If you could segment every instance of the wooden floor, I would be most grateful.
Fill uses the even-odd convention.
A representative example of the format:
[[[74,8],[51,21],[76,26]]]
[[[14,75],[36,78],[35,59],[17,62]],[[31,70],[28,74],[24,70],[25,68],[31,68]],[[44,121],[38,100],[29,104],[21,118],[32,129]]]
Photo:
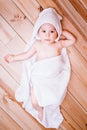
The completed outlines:
[[[15,99],[14,97],[15,91],[19,85],[21,77],[21,73],[22,69],[21,66],[21,62],[14,63],[8,64],[4,61],[3,57],[8,53],[13,53],[15,54],[23,51],[25,46],[31,37],[32,33],[33,25],[39,13],[43,8],[50,7],[54,7],[63,17],[63,28],[68,30],[72,32],[76,36],[77,40],[76,44],[68,49],[68,52],[71,64],[72,70],[70,82],[68,86],[68,91],[66,96],[61,106],[61,111],[64,117],[64,121],[63,122],[58,130],[87,130],[87,0],[0,0],[0,130],[45,130],[45,128],[38,123],[32,116],[27,113]]]

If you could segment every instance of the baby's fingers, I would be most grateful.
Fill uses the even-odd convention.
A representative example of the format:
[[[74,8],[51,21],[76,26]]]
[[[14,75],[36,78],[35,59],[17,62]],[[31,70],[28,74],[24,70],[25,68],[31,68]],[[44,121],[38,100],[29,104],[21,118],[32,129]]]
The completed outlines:
[[[6,55],[4,58],[5,61],[9,63],[9,55]]]
[[[8,56],[7,54],[4,58],[7,63],[9,63],[13,61],[13,56],[8,54]]]

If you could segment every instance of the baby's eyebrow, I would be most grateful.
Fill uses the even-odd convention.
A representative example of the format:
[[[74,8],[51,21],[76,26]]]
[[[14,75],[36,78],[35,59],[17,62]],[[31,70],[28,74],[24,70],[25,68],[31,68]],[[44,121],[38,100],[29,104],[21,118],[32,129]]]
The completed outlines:
[[[52,30],[57,30],[55,28]]]
[[[49,31],[56,31],[56,29],[52,29]]]

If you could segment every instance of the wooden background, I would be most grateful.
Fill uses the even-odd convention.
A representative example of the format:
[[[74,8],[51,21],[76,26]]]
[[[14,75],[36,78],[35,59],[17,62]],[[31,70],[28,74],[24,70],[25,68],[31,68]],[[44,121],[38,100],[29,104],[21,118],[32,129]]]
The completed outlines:
[[[70,31],[76,36],[77,40],[76,44],[73,46],[68,48],[68,52],[71,64],[72,70],[70,82],[68,86],[68,91],[66,97],[63,102],[61,106],[61,110],[65,119],[58,130],[87,130],[87,0],[0,0],[0,130],[45,130],[45,128],[38,123],[32,116],[27,113],[15,99],[14,97],[15,91],[19,85],[21,77],[21,73],[22,69],[21,66],[21,62],[13,63],[9,64],[4,61],[3,57],[8,53],[13,53],[15,54],[23,51],[25,46],[31,37],[32,33],[33,25],[37,17],[39,12],[44,8],[49,7],[54,7],[63,17],[63,28],[68,30]]]

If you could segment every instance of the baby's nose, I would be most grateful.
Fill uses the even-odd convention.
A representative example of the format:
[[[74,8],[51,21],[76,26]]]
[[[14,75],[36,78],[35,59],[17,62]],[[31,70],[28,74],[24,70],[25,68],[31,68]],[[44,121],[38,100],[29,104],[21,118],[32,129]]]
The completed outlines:
[[[50,37],[50,33],[46,33],[46,36],[47,38]]]

